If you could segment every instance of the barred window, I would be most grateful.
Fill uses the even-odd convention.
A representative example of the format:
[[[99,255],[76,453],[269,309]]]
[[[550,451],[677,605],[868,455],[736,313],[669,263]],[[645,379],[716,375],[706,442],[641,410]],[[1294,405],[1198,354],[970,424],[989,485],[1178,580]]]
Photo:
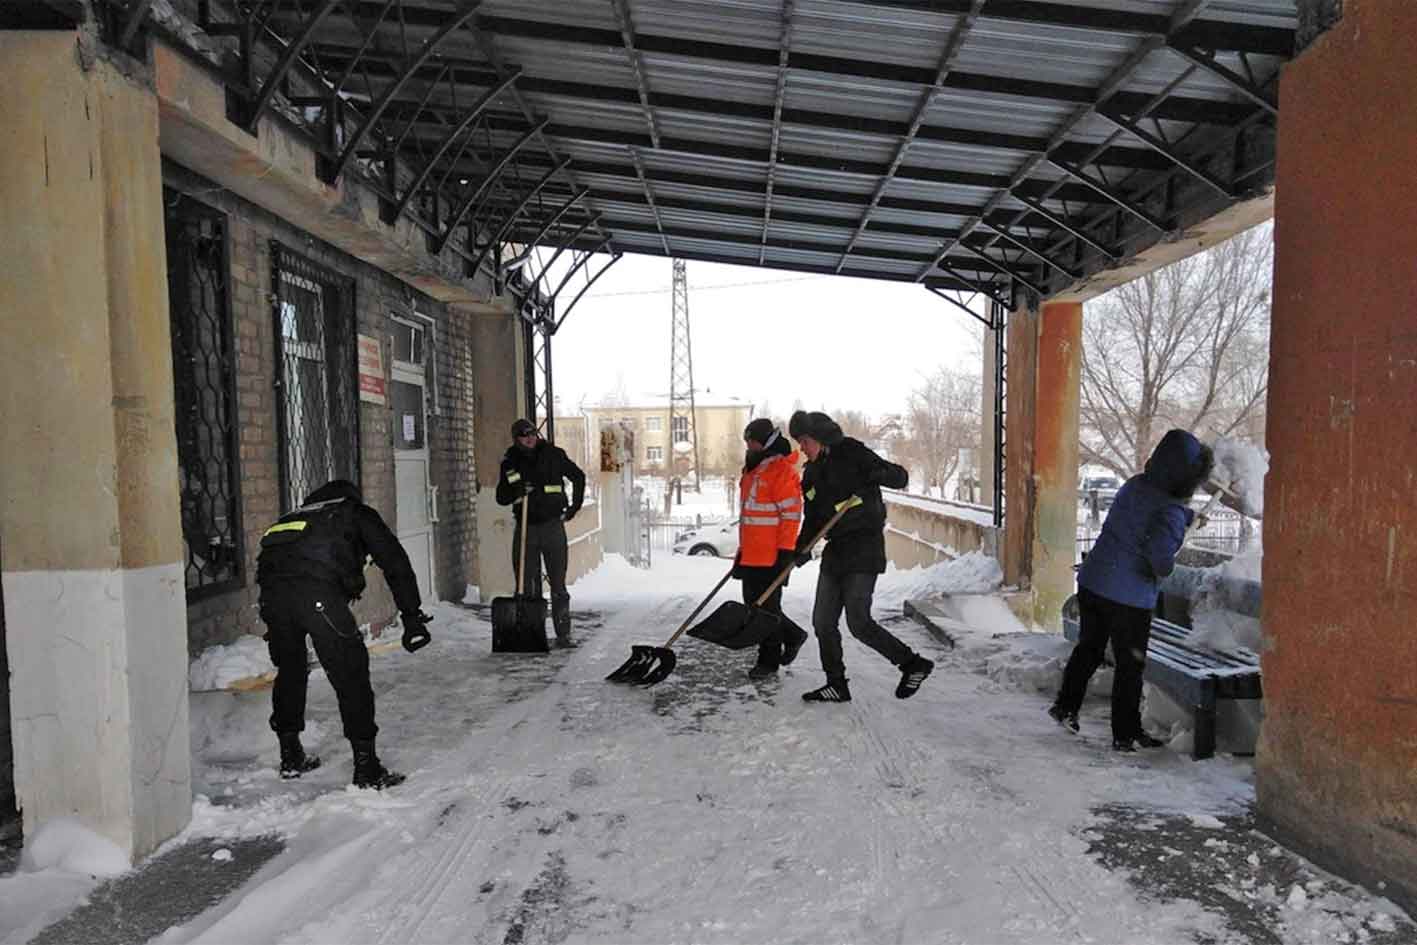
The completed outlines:
[[[165,191],[165,224],[181,522],[185,549],[185,584],[189,601],[241,585],[244,576],[239,509],[239,478],[236,430],[234,329],[229,302],[225,215],[170,189]]]
[[[319,265],[276,243],[272,247],[278,367],[276,377],[280,450],[280,466],[283,512],[299,506],[308,494],[334,478],[359,482],[358,408],[356,374],[356,328],[353,280]]]
[[[674,443],[688,442],[689,438],[689,418],[685,415],[676,415],[671,418],[671,438]]]

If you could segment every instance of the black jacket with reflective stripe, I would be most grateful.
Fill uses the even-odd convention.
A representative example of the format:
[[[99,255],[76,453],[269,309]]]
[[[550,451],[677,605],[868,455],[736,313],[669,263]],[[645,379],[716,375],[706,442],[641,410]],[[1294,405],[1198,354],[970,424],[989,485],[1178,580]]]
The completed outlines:
[[[822,569],[834,574],[884,572],[886,564],[884,533],[886,513],[880,487],[903,488],[908,484],[908,473],[904,468],[884,459],[856,439],[848,437],[829,447],[824,447],[817,459],[805,464],[802,481],[805,504],[805,516],[799,539],[799,547],[805,546],[832,517],[838,504],[857,496],[862,503],[847,511],[828,535],[822,558]]]
[[[531,487],[528,520],[533,525],[562,518],[568,508],[579,511],[583,501],[585,486],[585,474],[562,449],[544,440],[539,440],[530,452],[514,445],[507,450],[502,460],[496,495],[498,505],[513,505],[519,523],[521,514],[520,503],[526,485]],[[565,491],[565,480],[571,481],[573,491],[568,503]]]
[[[369,556],[382,569],[399,612],[417,612],[422,600],[411,563],[401,543],[374,509],[352,498],[337,498],[312,502],[285,515],[263,535],[257,566],[257,582],[263,592],[274,592],[283,584],[312,583],[338,587],[350,600],[360,597],[365,589],[364,564]]]

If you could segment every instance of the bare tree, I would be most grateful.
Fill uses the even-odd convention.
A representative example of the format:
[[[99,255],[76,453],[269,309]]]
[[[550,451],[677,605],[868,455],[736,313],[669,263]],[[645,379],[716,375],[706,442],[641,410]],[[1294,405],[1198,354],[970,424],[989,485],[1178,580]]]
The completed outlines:
[[[1140,470],[1160,437],[1171,427],[1189,429],[1205,438],[1248,431],[1261,424],[1266,393],[1273,228],[1267,225],[1246,232],[1210,250],[1145,275],[1105,295],[1090,307],[1084,322],[1081,386],[1081,462],[1105,466],[1125,478]]]
[[[980,403],[980,378],[974,374],[942,366],[910,394],[907,410],[903,418],[904,432],[893,444],[892,453],[899,461],[922,473],[927,490],[941,492],[959,467],[962,450],[979,448],[981,426]]]
[[[842,430],[845,436],[852,437],[868,444],[879,439],[881,435],[880,426],[863,411],[850,409],[838,409],[830,414]]]

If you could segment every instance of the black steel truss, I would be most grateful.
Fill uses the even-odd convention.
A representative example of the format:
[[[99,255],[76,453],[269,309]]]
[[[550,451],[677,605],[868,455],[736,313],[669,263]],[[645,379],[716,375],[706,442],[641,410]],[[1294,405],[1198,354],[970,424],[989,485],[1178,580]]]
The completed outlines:
[[[240,123],[253,131],[270,112],[318,111],[322,176],[332,182],[357,168],[379,195],[385,222],[407,218],[429,234],[431,250],[456,252],[475,267],[503,259],[506,246],[544,239],[580,253],[592,245],[777,266],[963,287],[966,281],[1000,298],[1014,285],[1044,297],[1250,192],[1270,177],[1277,65],[1293,53],[1294,30],[1276,13],[1265,26],[1230,18],[1207,0],[1185,0],[1163,15],[1019,0],[884,0],[871,6],[922,19],[943,33],[936,65],[906,64],[884,45],[875,56],[794,46],[794,0],[783,0],[776,47],[676,35],[673,21],[627,0],[607,0],[608,14],[592,22],[523,3],[514,15],[493,15],[474,0],[195,0],[208,33],[236,41],[229,81]],[[1119,38],[1137,43],[1103,82],[988,73],[958,66],[980,23],[1011,23],[1019,31],[1060,29],[1098,34],[1097,49],[1115,49]],[[1074,106],[1047,137],[999,123],[952,122],[938,102],[976,98]],[[790,97],[800,75],[806,84],[835,83],[847,101],[860,89],[905,86],[913,107],[876,111]],[[150,0],[99,0],[108,10],[112,43],[129,47],[146,22]],[[602,69],[580,75],[530,51],[545,46],[571,57],[619,51],[624,79]],[[702,64],[706,81],[691,94],[652,88],[650,71],[671,60],[676,72]],[[770,80],[771,96],[734,96],[712,86],[717,75],[741,72]],[[727,224],[752,212],[761,216],[754,238]],[[1189,80],[1200,71],[1220,79],[1233,98]],[[679,238],[718,247],[683,254]],[[812,15],[837,15],[835,0],[822,0]],[[999,173],[1001,154],[1018,156],[1013,173]],[[1135,81],[1144,60],[1152,62],[1151,82]],[[703,170],[685,171],[684,156],[706,160]],[[1174,74],[1154,93],[1157,70]],[[800,254],[832,256],[834,266]],[[900,211],[933,217],[903,221]]]

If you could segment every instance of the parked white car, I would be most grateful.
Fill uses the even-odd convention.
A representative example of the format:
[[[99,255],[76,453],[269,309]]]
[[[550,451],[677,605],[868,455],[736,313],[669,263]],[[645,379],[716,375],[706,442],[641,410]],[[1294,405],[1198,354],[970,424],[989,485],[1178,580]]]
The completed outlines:
[[[730,522],[719,524],[706,525],[690,529],[677,537],[672,549],[675,554],[724,557],[734,558],[739,550],[739,535],[738,520]]]

